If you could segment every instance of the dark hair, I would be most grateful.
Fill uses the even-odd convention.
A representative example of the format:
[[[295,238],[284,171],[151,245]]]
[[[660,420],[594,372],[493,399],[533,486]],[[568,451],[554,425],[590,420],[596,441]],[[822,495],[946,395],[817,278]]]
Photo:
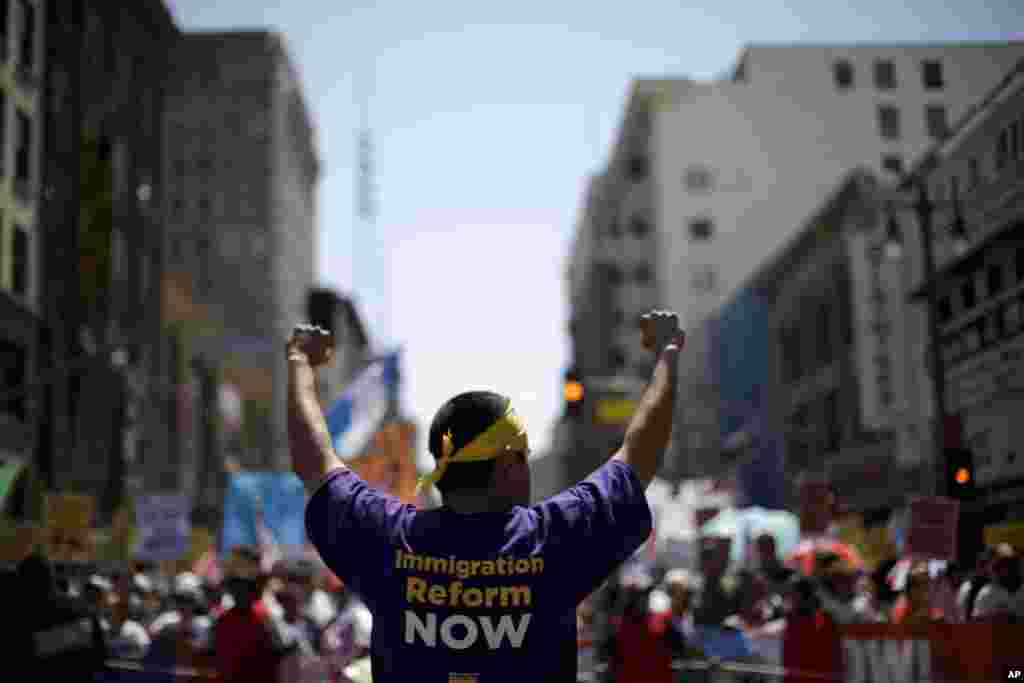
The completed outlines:
[[[442,457],[442,436],[450,430],[453,444],[457,451],[485,431],[504,415],[509,403],[508,399],[496,393],[485,391],[472,391],[460,394],[447,401],[437,412],[429,428],[428,449],[437,461]],[[444,496],[450,492],[470,490],[483,491],[487,489],[492,479],[495,467],[495,460],[451,464],[436,485]]]

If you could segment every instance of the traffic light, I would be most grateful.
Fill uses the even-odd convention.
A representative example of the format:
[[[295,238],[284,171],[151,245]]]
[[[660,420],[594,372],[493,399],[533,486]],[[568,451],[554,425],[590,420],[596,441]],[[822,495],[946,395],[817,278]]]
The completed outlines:
[[[945,450],[946,468],[946,490],[949,496],[956,499],[964,500],[973,498],[976,487],[976,471],[974,465],[973,453],[969,449],[961,448],[950,448]]]
[[[566,416],[572,418],[579,418],[582,414],[583,401],[585,393],[585,389],[583,384],[575,370],[570,370],[566,372],[563,387],[563,392],[566,408]]]

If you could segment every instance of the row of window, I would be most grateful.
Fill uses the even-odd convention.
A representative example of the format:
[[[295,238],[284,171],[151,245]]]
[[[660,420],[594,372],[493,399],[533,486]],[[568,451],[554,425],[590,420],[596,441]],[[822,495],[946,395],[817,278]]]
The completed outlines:
[[[1024,315],[1024,295],[1009,300],[956,332],[943,338],[942,349],[943,357],[947,365],[954,365],[992,347],[1020,334]]]
[[[711,218],[702,216],[689,220],[688,229],[689,238],[693,241],[699,242],[712,240],[714,233],[714,223]],[[631,218],[627,229],[630,234],[637,238],[646,237],[651,231],[650,223],[644,217],[636,216]],[[608,235],[613,238],[620,238],[623,234],[617,220],[613,220],[609,222]]]
[[[886,59],[876,59],[873,64],[873,74],[875,87],[880,90],[892,90],[897,88],[899,84],[894,62]],[[920,67],[921,80],[923,88],[927,90],[939,90],[945,86],[945,82],[942,63],[937,60],[922,60]],[[854,66],[848,59],[838,59],[833,64],[833,79],[838,90],[845,91],[853,89],[856,84],[856,76]]]
[[[14,3],[9,0],[0,0],[0,61],[6,62],[14,55],[11,46],[17,45],[16,62],[22,75],[32,75],[36,65],[36,53],[37,11],[34,3],[29,0],[18,0]]]
[[[1024,283],[1024,246],[1018,246],[1014,252],[1013,261],[989,263],[968,275],[960,285],[953,291],[940,297],[937,303],[937,314],[941,324],[949,323],[953,318],[967,314],[985,300],[1003,293],[1009,287]]]
[[[978,190],[987,180],[997,180],[1001,174],[1012,168],[1010,163],[1024,162],[1024,112],[1018,118],[1003,127],[995,142],[994,148],[989,148],[991,154],[983,157],[973,156],[966,159],[966,190],[971,191]],[[935,194],[937,199],[944,199],[948,197],[959,196],[960,182],[959,176],[954,174],[949,177],[948,184],[944,183],[937,187]],[[992,173],[987,173],[985,169],[990,169]]]
[[[928,134],[932,138],[936,140],[942,140],[949,136],[950,131],[947,108],[940,104],[927,104],[924,108],[924,117]],[[882,138],[888,140],[897,140],[902,136],[901,113],[899,108],[890,104],[883,104],[878,106],[878,123],[879,133]]]
[[[34,150],[33,129],[33,121],[28,115],[15,106],[15,151],[14,166],[15,188],[20,198],[27,200],[30,192],[33,165],[32,162]],[[7,137],[8,133],[8,94],[0,87],[0,177],[5,176],[8,172],[6,161]]]
[[[642,238],[648,235],[651,230],[649,222],[644,218],[640,216],[635,216],[631,218],[627,227],[627,231],[635,237]],[[617,218],[613,218],[609,223],[607,234],[613,238],[620,238],[624,234]]]

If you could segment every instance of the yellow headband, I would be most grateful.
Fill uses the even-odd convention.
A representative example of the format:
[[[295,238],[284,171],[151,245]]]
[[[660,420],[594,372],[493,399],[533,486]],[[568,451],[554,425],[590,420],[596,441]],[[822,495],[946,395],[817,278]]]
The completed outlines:
[[[461,462],[477,462],[489,460],[497,457],[507,450],[528,450],[527,434],[520,419],[509,404],[504,415],[486,430],[456,452],[453,444],[450,429],[442,438],[442,457],[438,460],[434,471],[419,478],[417,486],[417,493],[424,487],[434,484],[442,478],[449,464]]]

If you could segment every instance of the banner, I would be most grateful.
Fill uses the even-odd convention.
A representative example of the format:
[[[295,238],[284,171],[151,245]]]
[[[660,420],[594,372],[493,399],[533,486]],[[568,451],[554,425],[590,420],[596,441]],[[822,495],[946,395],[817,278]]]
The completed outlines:
[[[351,463],[353,470],[370,485],[397,497],[406,503],[415,504],[417,500],[416,492],[417,474],[415,459],[416,435],[416,426],[410,421],[394,421],[384,425],[374,435],[363,456]]]
[[[1020,653],[1020,643],[1024,643],[1024,626],[999,624],[933,624],[915,627],[887,624],[864,624],[840,626],[846,682],[851,683],[970,683],[1008,680],[1008,673],[1014,667],[1020,668],[1024,659]]]
[[[176,560],[185,554],[189,546],[191,529],[190,518],[190,500],[185,494],[165,494],[143,494],[136,499],[136,556],[141,559],[151,561]]]
[[[47,556],[55,562],[82,563],[92,561],[93,550],[90,531],[96,506],[95,497],[88,495],[52,493],[46,495],[45,501],[47,534]]]
[[[905,552],[918,557],[930,559],[955,560],[957,551],[957,533],[959,510],[959,502],[951,498],[939,497],[921,497],[911,501],[909,507],[909,522],[907,530]]]
[[[239,472],[229,476],[224,508],[224,515],[220,549],[223,554],[240,545],[259,547],[265,544],[265,539],[261,537],[261,528],[265,527],[275,544],[285,549],[304,547],[306,542],[304,519],[306,495],[302,482],[292,472]]]
[[[395,351],[372,362],[360,373],[337,401],[327,410],[326,419],[336,452],[343,460],[350,461],[361,455],[383,423],[391,407],[397,399],[398,383],[399,352]]]

